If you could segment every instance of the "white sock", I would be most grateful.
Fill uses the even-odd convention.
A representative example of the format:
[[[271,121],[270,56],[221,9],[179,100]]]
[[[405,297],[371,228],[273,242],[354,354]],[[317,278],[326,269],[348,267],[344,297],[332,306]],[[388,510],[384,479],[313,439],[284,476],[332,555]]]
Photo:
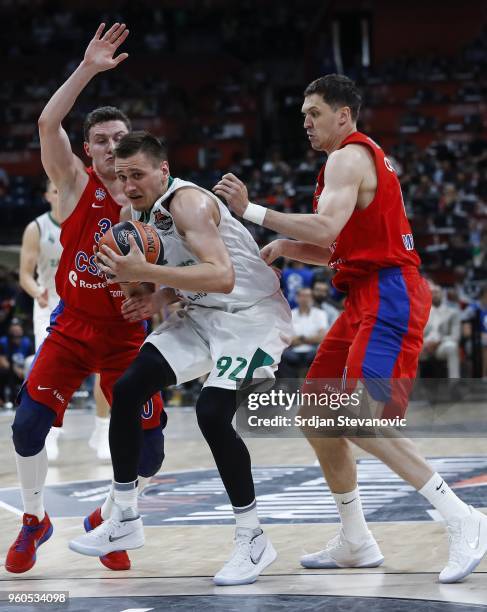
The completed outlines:
[[[453,518],[470,515],[470,511],[468,505],[463,502],[450,488],[439,474],[435,473],[430,479],[419,491],[435,508],[440,513],[444,520],[448,521]]]
[[[346,539],[352,542],[359,542],[370,536],[369,532],[365,519],[363,511],[358,486],[353,491],[341,494],[331,492],[334,498],[339,512],[343,531]]]
[[[100,431],[108,430],[110,421],[110,419],[108,416],[107,418],[95,416],[95,431],[99,432]]]
[[[239,528],[256,529],[260,527],[260,522],[258,516],[255,498],[252,503],[246,506],[242,507],[233,507],[234,514],[236,522],[236,527]]]
[[[40,452],[36,455],[28,457],[24,457],[15,452],[15,454],[23,504],[25,513],[34,515],[41,521],[45,515],[43,492],[48,469],[48,460],[45,445]]]
[[[114,487],[113,482],[105,500],[101,508],[101,516],[103,520],[107,520],[110,516],[113,508],[114,500]]]
[[[152,477],[144,477],[139,475],[138,478],[138,493],[136,494],[140,495],[144,489],[148,486],[150,482]]]
[[[137,501],[138,489],[138,481],[136,480],[128,483],[121,483],[113,482],[114,504],[117,506],[122,516],[121,520],[125,520],[139,516],[138,515]]]
[[[101,508],[101,516],[103,520],[107,520],[110,516],[112,512],[114,501],[114,486],[112,482],[110,490]],[[137,495],[140,495],[145,488],[150,483],[151,477],[146,477],[138,476],[138,482]]]

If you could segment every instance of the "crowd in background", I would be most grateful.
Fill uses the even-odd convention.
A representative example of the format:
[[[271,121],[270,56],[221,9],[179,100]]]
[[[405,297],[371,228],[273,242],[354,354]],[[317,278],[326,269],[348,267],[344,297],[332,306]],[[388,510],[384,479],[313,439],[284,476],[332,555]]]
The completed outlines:
[[[11,25],[3,32],[0,51],[10,61],[0,92],[0,126],[3,151],[21,156],[23,151],[39,151],[36,120],[49,97],[79,59],[79,52],[101,20],[129,22],[131,62],[113,78],[98,78],[86,90],[64,124],[73,142],[80,144],[82,119],[89,110],[104,104],[117,104],[134,119],[135,127],[167,127],[170,149],[186,142],[197,143],[200,153],[198,164],[178,164],[173,171],[210,189],[225,170],[235,173],[247,183],[251,200],[284,212],[310,212],[316,177],[325,158],[306,148],[299,117],[305,73],[320,74],[337,70],[329,37],[317,31],[310,43],[312,23],[323,7],[318,0],[305,0],[295,7],[246,0],[228,9],[221,0],[204,0],[204,10],[196,11],[190,1],[164,8],[149,0],[118,2],[116,12],[90,0],[69,8],[57,0],[0,0],[0,17]],[[466,376],[473,375],[473,333],[481,330],[483,345],[483,377],[487,374],[487,141],[480,105],[487,87],[487,30],[482,31],[453,58],[431,55],[418,58],[407,55],[392,58],[386,63],[365,67],[358,62],[346,67],[348,75],[357,80],[364,90],[364,115],[359,127],[381,142],[373,127],[374,113],[388,105],[401,108],[388,154],[399,175],[424,274],[430,279],[435,300],[426,334],[421,366],[422,375]],[[318,344],[340,312],[344,296],[333,289],[330,270],[282,261],[282,286],[293,310],[295,337],[284,357],[281,376],[304,372]],[[19,288],[16,270],[0,266],[0,402],[10,402],[22,380],[20,364],[31,349],[31,300]],[[0,207],[2,214],[0,242],[17,243],[26,224],[48,208],[43,198],[43,177],[9,173],[0,166]],[[165,71],[196,56],[227,60],[236,68],[223,74],[198,74],[195,82],[190,62],[188,72],[171,79]],[[216,143],[228,138],[248,143],[234,152],[231,162],[222,168]],[[465,109],[460,122],[436,117],[431,107],[455,103]],[[260,246],[277,237],[263,227],[247,226]],[[401,99],[390,84],[419,84]],[[40,55],[46,60],[37,72],[29,69],[29,61],[39,62]],[[423,146],[416,135],[432,133],[429,145]],[[134,57],[147,64],[147,70],[139,70]],[[458,81],[452,89],[437,85]]]

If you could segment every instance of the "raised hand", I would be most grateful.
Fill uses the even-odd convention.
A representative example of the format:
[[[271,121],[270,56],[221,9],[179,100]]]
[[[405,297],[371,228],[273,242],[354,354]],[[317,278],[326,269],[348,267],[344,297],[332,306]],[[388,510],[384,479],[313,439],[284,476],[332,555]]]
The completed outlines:
[[[125,24],[116,23],[103,34],[106,25],[103,22],[98,28],[93,38],[90,42],[85,52],[84,62],[98,72],[109,70],[117,66],[128,57],[128,53],[122,53],[114,57],[116,51],[128,36],[129,32]]]

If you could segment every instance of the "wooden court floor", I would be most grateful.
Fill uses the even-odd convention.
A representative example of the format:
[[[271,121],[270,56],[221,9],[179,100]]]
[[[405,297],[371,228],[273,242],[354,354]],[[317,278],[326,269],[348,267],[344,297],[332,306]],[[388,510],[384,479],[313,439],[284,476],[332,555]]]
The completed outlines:
[[[60,458],[49,470],[46,504],[55,528],[52,538],[39,549],[37,563],[31,571],[22,575],[9,574],[3,567],[6,551],[18,532],[21,513],[10,433],[11,414],[0,414],[0,515],[3,527],[0,534],[0,610],[92,610],[96,611],[157,610],[276,610],[370,610],[470,610],[487,607],[487,560],[483,561],[472,576],[461,585],[439,585],[437,577],[447,558],[447,539],[443,526],[417,494],[374,459],[359,456],[359,478],[366,515],[385,556],[385,565],[373,570],[304,570],[299,564],[300,555],[320,548],[337,532],[337,519],[329,493],[314,462],[314,455],[304,439],[247,439],[253,463],[259,511],[265,529],[278,552],[278,558],[255,584],[239,587],[214,587],[211,578],[231,552],[233,531],[230,508],[209,451],[198,430],[193,409],[171,408],[166,433],[166,457],[163,468],[143,497],[140,505],[146,527],[146,547],[130,553],[133,568],[126,572],[110,572],[95,559],[78,555],[67,549],[67,541],[82,531],[82,517],[92,511],[104,496],[111,474],[111,466],[97,461],[87,443],[93,416],[80,409],[67,416],[65,430],[60,439]],[[417,440],[422,451],[464,499],[487,512],[487,439],[451,439]],[[69,604],[38,606],[7,603],[8,592],[69,591]]]

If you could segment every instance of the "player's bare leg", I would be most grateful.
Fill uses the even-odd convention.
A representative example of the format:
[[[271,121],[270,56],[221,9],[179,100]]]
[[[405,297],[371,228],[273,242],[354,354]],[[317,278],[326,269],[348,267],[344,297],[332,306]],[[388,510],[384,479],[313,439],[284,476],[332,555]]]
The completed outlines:
[[[351,442],[342,437],[337,437],[307,438],[316,454],[326,480],[334,498],[341,518],[341,528],[338,534],[328,542],[325,549],[302,557],[301,564],[307,568],[371,567],[375,567],[381,564],[384,558],[372,534],[368,529],[362,508],[357,481],[357,475],[356,464]]]
[[[96,407],[95,426],[88,443],[90,447],[96,451],[98,459],[103,460],[110,460],[110,451],[109,447],[108,434],[110,418],[110,407],[101,389],[100,382],[100,374],[95,374],[94,396]]]
[[[348,555],[352,567],[362,558],[353,551],[353,539],[349,534],[355,535],[365,531],[365,519],[361,505],[356,477],[352,467],[356,465],[350,446],[352,442],[360,448],[381,460],[425,497],[438,511],[447,524],[450,546],[449,562],[439,576],[441,582],[459,582],[472,572],[487,552],[487,517],[459,499],[438,473],[433,472],[412,441],[388,431],[388,437],[375,438],[357,437],[347,439],[333,438],[308,439],[316,453],[339,510],[342,521],[342,529],[338,537],[330,542],[325,550],[303,557],[302,564],[306,567],[343,567],[349,550],[354,554]],[[369,401],[373,414],[378,414],[383,406],[369,397]],[[335,492],[344,491],[349,489],[345,496]]]

